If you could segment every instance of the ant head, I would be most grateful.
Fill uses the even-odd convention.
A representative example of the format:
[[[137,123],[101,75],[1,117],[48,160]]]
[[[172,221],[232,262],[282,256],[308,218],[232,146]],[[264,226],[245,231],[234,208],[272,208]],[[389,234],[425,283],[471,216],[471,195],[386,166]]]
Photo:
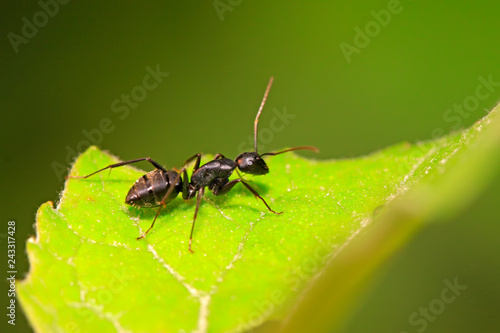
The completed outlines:
[[[260,155],[255,152],[246,152],[237,156],[235,160],[239,170],[245,173],[255,175],[263,175],[268,173],[269,169],[267,165]]]

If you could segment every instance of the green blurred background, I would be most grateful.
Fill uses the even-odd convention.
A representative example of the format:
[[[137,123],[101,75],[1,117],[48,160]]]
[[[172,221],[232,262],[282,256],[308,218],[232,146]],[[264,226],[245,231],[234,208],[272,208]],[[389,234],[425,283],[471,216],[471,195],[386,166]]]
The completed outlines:
[[[265,141],[265,151],[306,144],[319,146],[321,159],[356,157],[401,141],[415,142],[470,125],[496,104],[500,95],[500,86],[493,87],[477,100],[473,98],[481,76],[500,83],[498,1],[448,1],[330,1],[312,2],[226,0],[217,2],[219,9],[212,2],[126,1],[115,3],[94,1],[61,3],[56,13],[45,22],[38,12],[43,8],[35,1],[1,2],[1,111],[0,152],[2,253],[6,253],[5,236],[8,219],[17,222],[17,263],[20,279],[29,269],[25,254],[25,240],[35,234],[33,226],[37,207],[45,201],[56,201],[63,186],[68,148],[81,151],[86,145],[84,131],[98,130],[101,120],[108,117],[114,129],[95,138],[101,147],[124,159],[150,156],[168,167],[178,166],[189,156],[197,152],[220,153],[234,157],[251,135],[253,120],[269,77],[273,74],[275,81],[261,120],[261,128],[269,127],[277,109],[295,115],[284,128]],[[440,295],[444,280],[457,278],[469,288],[426,328],[425,332],[500,332],[498,317],[500,306],[500,257],[498,216],[499,180],[481,200],[451,223],[431,226],[418,235],[390,264],[347,328],[345,332],[416,332],[407,317]],[[140,93],[148,67],[170,73],[158,85],[126,112],[112,107],[112,103],[124,94]],[[32,23],[34,14],[41,24],[36,35],[13,47],[8,34],[22,35],[23,17]],[[376,24],[372,10],[387,21],[381,10],[395,9],[387,25]],[[19,316],[14,332],[30,331],[26,321]],[[360,46],[347,58],[340,47],[347,44]],[[448,110],[465,102],[470,110],[461,114]],[[370,40],[355,36],[368,25]],[[3,284],[2,295],[7,294],[7,284]],[[1,296],[3,309],[8,298]]]

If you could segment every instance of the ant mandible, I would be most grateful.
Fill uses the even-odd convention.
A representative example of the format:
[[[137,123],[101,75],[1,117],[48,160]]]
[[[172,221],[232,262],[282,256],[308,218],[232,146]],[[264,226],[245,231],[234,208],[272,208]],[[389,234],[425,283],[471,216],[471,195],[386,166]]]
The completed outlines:
[[[181,170],[167,170],[149,157],[131,160],[109,165],[86,176],[74,176],[70,178],[87,178],[102,171],[142,161],[149,161],[156,169],[149,172],[139,178],[130,189],[124,203],[137,207],[159,207],[152,223],[148,230],[136,239],[140,240],[146,236],[153,227],[163,207],[182,193],[182,199],[189,200],[196,196],[197,200],[189,241],[189,251],[193,253],[191,247],[195,223],[203,195],[206,187],[216,196],[226,194],[238,183],[242,183],[255,197],[261,200],[270,212],[278,215],[283,213],[273,211],[263,198],[241,177],[230,181],[229,178],[234,170],[253,175],[263,175],[268,173],[269,169],[262,157],[266,156],[273,156],[287,152],[298,150],[310,150],[318,152],[317,148],[310,146],[304,146],[287,149],[279,152],[273,152],[258,154],[257,149],[257,132],[259,119],[273,81],[273,77],[271,77],[267,86],[265,93],[254,122],[254,151],[241,153],[233,160],[227,158],[221,154],[216,154],[212,161],[200,166],[201,157],[200,153],[194,155],[185,161]],[[187,165],[195,160],[190,181],[187,172]]]

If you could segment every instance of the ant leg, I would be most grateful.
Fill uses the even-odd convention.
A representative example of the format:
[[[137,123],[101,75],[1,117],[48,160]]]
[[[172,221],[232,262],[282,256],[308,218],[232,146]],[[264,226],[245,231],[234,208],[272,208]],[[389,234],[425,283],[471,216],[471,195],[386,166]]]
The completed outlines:
[[[189,197],[188,187],[189,183],[189,179],[186,168],[185,167],[181,170],[182,172],[184,177],[183,181],[183,185],[182,196],[184,200],[187,200]]]
[[[183,189],[182,193],[183,197],[184,200],[189,199],[188,187],[189,185],[189,178],[187,173],[186,166],[196,158],[195,165],[194,163],[193,169],[193,173],[197,171],[199,168],[202,154],[200,153],[199,153],[192,156],[185,161],[181,170],[178,170],[174,168],[179,174],[183,174],[184,178],[183,183]]]
[[[146,232],[145,232],[140,236],[135,239],[139,240],[145,237],[148,233],[153,227],[158,216],[163,206],[161,205],[160,205],[153,221],[151,225],[147,230]]]
[[[284,212],[278,212],[278,213],[271,209],[264,199],[260,196],[256,190],[252,188],[249,184],[242,179],[238,178],[231,181],[227,183],[218,189],[214,189],[213,192],[214,195],[217,196],[225,194],[231,190],[236,184],[241,182],[255,197],[259,199],[265,204],[269,211],[273,212],[275,214],[279,215],[283,213]]]
[[[198,213],[201,202],[201,200],[204,194],[204,189],[203,187],[199,189],[197,193],[197,202],[195,210],[194,218],[193,219],[191,231],[189,241],[189,246],[188,248],[191,253],[194,253],[194,251],[192,251],[191,247],[193,235],[195,223]]]
[[[193,172],[197,170],[199,168],[201,159],[201,153],[198,153],[189,158],[183,163],[183,167],[184,167],[191,162],[196,158],[196,160],[195,164],[193,168]]]
[[[214,156],[214,160],[221,159],[225,158],[225,156],[219,153],[218,153]]]
[[[243,179],[243,177],[237,168],[236,167],[236,171],[238,175],[240,178],[241,179]]]
[[[122,162],[114,164],[109,165],[103,168],[85,176],[68,176],[68,178],[87,178],[98,173],[107,169],[111,169],[122,166],[138,162],[143,161],[145,160],[149,162],[157,169],[159,169],[165,172],[167,171],[159,164],[155,161],[150,158],[151,157],[147,157],[145,158],[141,158]]]
[[[188,192],[189,178],[187,173],[186,166],[190,163],[196,158],[196,160],[193,169],[193,173],[198,169],[199,169],[202,154],[200,153],[199,153],[192,156],[185,161],[181,170],[174,168],[174,171],[178,172],[179,174],[183,174],[184,178],[183,183],[183,192],[182,190],[183,198],[184,200],[188,199]]]
[[[170,186],[159,205],[157,212],[153,221],[151,225],[146,232],[145,232],[140,236],[135,239],[139,240],[143,238],[144,238],[153,227],[161,211],[161,210],[165,205],[168,198],[174,189],[175,188],[174,184],[176,184],[181,178],[181,173],[178,173],[178,174],[174,180],[174,181],[170,183]],[[184,174],[186,169],[184,167],[180,172],[184,171]]]

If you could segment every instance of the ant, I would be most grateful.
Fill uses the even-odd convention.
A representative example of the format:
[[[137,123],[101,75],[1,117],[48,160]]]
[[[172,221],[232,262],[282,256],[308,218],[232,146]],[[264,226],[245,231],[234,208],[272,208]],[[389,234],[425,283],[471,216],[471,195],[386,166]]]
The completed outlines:
[[[248,174],[257,175],[263,175],[268,173],[269,169],[262,157],[267,156],[273,156],[287,152],[298,150],[310,150],[320,152],[316,147],[304,146],[287,149],[279,152],[272,152],[260,154],[257,151],[257,137],[258,121],[273,82],[273,77],[271,77],[267,86],[265,93],[254,122],[254,147],[255,151],[242,153],[237,156],[234,161],[221,154],[216,154],[213,160],[201,166],[200,163],[202,154],[198,153],[186,160],[180,170],[167,170],[149,157],[131,160],[109,165],[86,176],[74,176],[70,178],[87,178],[102,171],[142,161],[149,161],[156,169],[149,172],[139,178],[130,189],[124,203],[137,207],[159,207],[152,223],[148,230],[138,237],[138,240],[144,238],[153,227],[158,216],[165,205],[174,199],[181,193],[184,200],[189,200],[196,196],[197,200],[189,241],[189,251],[193,253],[191,247],[195,223],[201,202],[205,192],[205,187],[209,188],[215,196],[223,195],[230,191],[236,184],[241,183],[257,198],[261,200],[270,212],[279,215],[284,212],[275,212],[258,193],[242,178],[238,171]],[[187,172],[187,165],[195,160],[190,181]],[[235,169],[238,173],[239,178],[230,181],[229,178]]]

